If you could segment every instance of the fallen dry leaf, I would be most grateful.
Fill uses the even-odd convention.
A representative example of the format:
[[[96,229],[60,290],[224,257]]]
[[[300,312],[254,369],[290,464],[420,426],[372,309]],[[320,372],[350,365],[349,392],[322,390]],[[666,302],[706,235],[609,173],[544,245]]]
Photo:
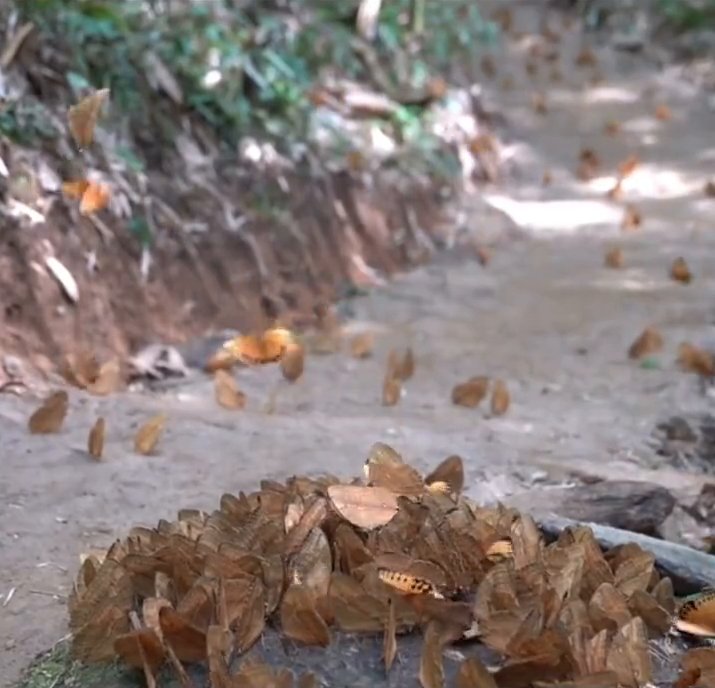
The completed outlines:
[[[622,269],[624,266],[624,255],[623,250],[619,247],[613,247],[606,252],[604,259],[605,266],[612,269]]]
[[[623,218],[621,222],[621,229],[625,231],[632,231],[639,228],[642,223],[642,217],[638,210],[633,205],[627,205],[624,211]]]
[[[249,335],[241,335],[225,343],[223,349],[235,360],[247,365],[266,364],[279,361],[284,355],[289,345],[294,342],[293,334],[288,330],[283,328],[276,328],[265,331],[261,336]]]
[[[88,452],[94,459],[99,460],[101,459],[103,452],[105,437],[105,419],[102,417],[98,417],[91,429],[88,438]]]
[[[164,429],[167,417],[163,414],[157,414],[139,428],[135,436],[134,445],[135,452],[142,455],[149,455],[154,451]]]
[[[28,423],[28,428],[31,434],[50,434],[59,432],[66,416],[68,409],[68,396],[67,392],[60,390],[49,396],[43,403],[30,417]]]
[[[655,117],[660,121],[668,121],[672,118],[672,114],[670,109],[667,105],[663,104],[659,104],[655,110]]]
[[[80,149],[88,147],[92,143],[97,122],[103,106],[108,99],[110,94],[110,89],[102,89],[94,92],[83,99],[75,105],[69,108],[68,115],[68,120],[70,131]]]
[[[684,342],[679,345],[678,350],[677,362],[684,371],[693,372],[708,377],[715,375],[715,360],[712,354],[687,342]]]
[[[500,416],[505,414],[510,405],[510,395],[505,382],[503,380],[497,379],[494,383],[491,400],[491,412],[493,416]]]
[[[671,267],[670,275],[673,280],[685,284],[689,284],[692,279],[692,274],[684,258],[678,256],[674,261]]]
[[[35,24],[28,22],[23,24],[15,31],[7,37],[7,41],[0,57],[0,68],[6,70],[11,65],[21,48],[23,44],[31,32],[35,29]],[[2,104],[4,106],[4,100]]]
[[[361,528],[372,529],[387,524],[398,511],[397,494],[383,487],[373,486],[331,485],[327,492],[332,506],[342,518]]]
[[[369,358],[372,354],[374,346],[374,337],[372,333],[368,332],[364,332],[358,334],[353,337],[350,343],[350,350],[352,358],[361,359]]]
[[[295,342],[289,343],[283,356],[280,362],[281,371],[284,378],[290,382],[294,382],[300,378],[304,372],[305,360],[305,350],[301,345]]]
[[[658,352],[663,348],[664,343],[661,335],[658,330],[652,327],[647,327],[632,344],[627,352],[630,359],[639,359]]]
[[[246,402],[246,396],[238,387],[236,382],[232,374],[226,370],[222,369],[218,369],[214,374],[214,395],[217,403],[227,409],[233,410],[244,409]]]
[[[490,381],[488,377],[484,376],[477,376],[471,378],[465,382],[457,385],[452,390],[451,397],[453,404],[471,408],[477,407],[486,396]]]

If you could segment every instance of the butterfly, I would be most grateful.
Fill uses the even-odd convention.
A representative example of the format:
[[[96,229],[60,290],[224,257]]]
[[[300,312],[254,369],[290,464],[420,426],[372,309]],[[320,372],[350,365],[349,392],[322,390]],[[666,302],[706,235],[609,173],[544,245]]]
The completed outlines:
[[[428,595],[443,600],[443,596],[430,581],[407,573],[403,573],[383,568],[378,569],[378,576],[381,581],[398,591],[404,594],[411,595]]]
[[[678,612],[674,625],[677,630],[685,634],[702,637],[715,637],[715,590],[708,590],[685,599]]]
[[[261,336],[249,335],[241,335],[230,340],[223,345],[223,350],[236,360],[247,365],[272,363],[280,360],[286,352],[289,346],[294,340],[292,333],[288,329],[278,328],[266,330]]]
[[[75,199],[80,199],[80,205],[79,210],[82,215],[90,215],[103,209],[108,205],[110,196],[108,187],[104,184],[82,180],[63,182],[62,187],[62,191],[67,197]]]
[[[496,541],[489,546],[486,551],[486,556],[489,561],[496,563],[513,557],[513,547],[511,541],[507,539]]]

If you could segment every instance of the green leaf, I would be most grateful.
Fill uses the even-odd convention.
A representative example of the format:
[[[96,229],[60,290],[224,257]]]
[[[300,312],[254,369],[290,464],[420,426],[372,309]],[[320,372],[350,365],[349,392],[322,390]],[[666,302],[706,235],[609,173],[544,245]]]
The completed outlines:
[[[117,157],[123,161],[133,172],[138,173],[143,172],[145,168],[144,163],[136,156],[132,150],[124,146],[117,146],[114,151]]]
[[[70,70],[67,74],[67,79],[70,86],[74,93],[78,94],[87,89],[91,87],[91,85],[87,79],[82,75],[78,73]]]
[[[130,231],[139,241],[142,246],[148,246],[151,244],[152,238],[150,227],[145,217],[141,215],[135,215],[130,219],[128,227]]]

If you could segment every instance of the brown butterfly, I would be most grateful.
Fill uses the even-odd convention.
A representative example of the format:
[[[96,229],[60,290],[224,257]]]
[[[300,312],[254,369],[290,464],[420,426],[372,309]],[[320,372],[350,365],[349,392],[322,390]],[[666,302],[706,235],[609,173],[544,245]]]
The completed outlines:
[[[103,105],[110,95],[110,89],[101,89],[86,97],[78,103],[70,108],[68,112],[68,120],[70,131],[77,144],[81,148],[87,148],[92,142],[96,125]]]
[[[380,442],[375,442],[371,448],[364,465],[364,473],[369,484],[384,487],[398,494],[418,496],[423,493],[425,488],[424,482],[417,470],[405,463],[399,453],[387,444]]]

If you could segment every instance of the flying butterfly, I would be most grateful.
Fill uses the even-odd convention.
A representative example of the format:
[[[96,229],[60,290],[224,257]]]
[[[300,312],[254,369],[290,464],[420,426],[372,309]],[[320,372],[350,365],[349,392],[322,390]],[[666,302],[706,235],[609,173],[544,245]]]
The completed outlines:
[[[679,610],[674,625],[677,630],[688,635],[703,637],[715,637],[715,590],[708,590],[702,593],[686,598]]]
[[[223,345],[223,350],[236,360],[247,365],[252,365],[273,363],[281,360],[288,348],[294,341],[294,337],[289,330],[282,328],[274,328],[266,331],[261,336],[249,335],[241,335],[230,340]]]
[[[407,573],[403,573],[383,568],[378,568],[378,576],[381,581],[403,594],[410,595],[429,595],[438,599],[444,599],[444,597],[430,581]]]

